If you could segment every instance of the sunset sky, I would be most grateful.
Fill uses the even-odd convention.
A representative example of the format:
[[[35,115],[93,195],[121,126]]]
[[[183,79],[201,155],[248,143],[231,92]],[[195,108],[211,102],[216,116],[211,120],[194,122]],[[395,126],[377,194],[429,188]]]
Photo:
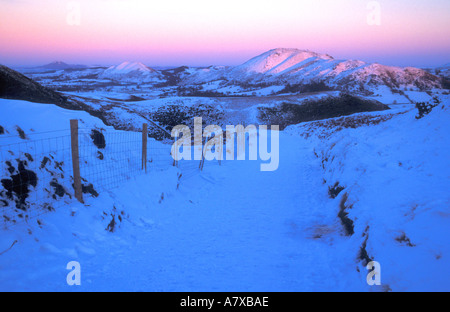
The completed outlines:
[[[166,0],[162,1],[144,0],[80,0],[76,1],[54,0],[0,0],[0,63],[11,66],[26,65],[40,65],[58,60],[70,63],[111,65],[127,60],[142,62],[150,66],[176,66],[237,65],[267,50],[280,47],[306,49],[331,55],[336,58],[360,60],[400,66],[434,66],[450,63],[450,0],[378,0],[380,10],[378,16],[376,4],[363,0],[271,0]],[[380,25],[369,25],[379,17]]]

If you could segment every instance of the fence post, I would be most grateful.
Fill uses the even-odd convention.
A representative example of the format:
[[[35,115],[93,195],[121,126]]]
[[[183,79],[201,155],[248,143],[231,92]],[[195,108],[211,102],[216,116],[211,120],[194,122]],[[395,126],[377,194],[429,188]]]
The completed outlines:
[[[204,151],[202,148],[202,159],[201,159],[199,167],[200,171],[203,171],[204,164],[205,162],[205,158]]]
[[[147,149],[148,131],[148,124],[146,123],[143,124],[142,137],[142,170],[146,169],[145,170],[146,173],[147,171]]]
[[[82,192],[80,171],[79,158],[78,134],[78,120],[70,120],[71,138],[71,147],[72,157],[73,173],[74,183],[75,197],[79,202],[84,203]]]

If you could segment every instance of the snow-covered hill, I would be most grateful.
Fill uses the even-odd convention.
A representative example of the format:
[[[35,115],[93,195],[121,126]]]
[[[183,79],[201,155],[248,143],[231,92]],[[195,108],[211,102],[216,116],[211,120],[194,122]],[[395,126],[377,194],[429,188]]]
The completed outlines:
[[[327,54],[322,54],[306,50],[278,48],[268,51],[254,58],[239,66],[212,71],[198,71],[184,81],[184,85],[203,83],[218,80],[225,80],[229,84],[273,84],[277,85],[290,84],[306,84],[322,82],[330,87],[338,89],[366,93],[379,86],[387,86],[394,90],[404,90],[405,88],[419,90],[428,90],[441,87],[441,79],[421,69],[408,67],[404,68],[380,65],[376,63],[370,64],[355,60],[337,60]]]
[[[76,64],[78,65],[72,64],[68,64],[64,62],[60,61],[54,61],[54,62],[35,68],[36,69],[40,69],[57,70],[76,69],[81,69],[88,68],[88,66],[82,65]]]
[[[99,75],[99,78],[104,78],[122,80],[135,80],[145,82],[151,81],[160,80],[161,74],[155,70],[139,62],[131,62],[127,61],[118,65],[109,67],[109,68]]]
[[[60,94],[48,88],[44,87],[35,81],[14,70],[0,64],[0,98],[19,99],[42,103],[63,104],[68,100]]]
[[[105,72],[105,73],[118,74],[128,74],[134,72],[147,73],[154,72],[156,71],[152,69],[139,62],[130,62],[126,61],[116,66],[112,66],[108,68]]]
[[[248,75],[260,73],[275,76],[297,71],[302,64],[308,64],[309,62],[321,60],[330,60],[334,59],[330,55],[321,54],[305,50],[291,49],[274,49],[255,57],[243,64],[232,69],[232,74],[239,75],[239,74]]]

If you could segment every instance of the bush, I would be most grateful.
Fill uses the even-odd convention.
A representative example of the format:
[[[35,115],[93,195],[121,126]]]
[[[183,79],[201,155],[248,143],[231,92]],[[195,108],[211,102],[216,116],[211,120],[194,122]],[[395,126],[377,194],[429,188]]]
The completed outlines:
[[[438,97],[434,97],[432,103],[426,102],[417,102],[416,105],[415,105],[418,110],[418,115],[416,115],[416,119],[420,119],[431,112],[434,107],[438,106],[441,102]]]
[[[310,82],[312,83],[305,84],[299,83],[301,84],[294,84],[292,85],[288,83],[281,91],[277,92],[277,94],[290,93],[299,93],[318,92],[329,91],[333,91],[333,89],[325,84],[324,82]]]
[[[301,104],[287,103],[285,102],[280,105],[273,107],[258,107],[259,112],[258,119],[266,124],[271,125],[278,124],[281,130],[290,125],[299,123],[338,117],[351,115],[355,113],[388,110],[388,106],[375,101],[366,100],[361,98],[342,93],[337,97],[330,97],[314,100],[306,100]]]
[[[148,117],[153,120],[159,123],[160,126],[170,132],[176,125],[182,125],[193,126],[194,117],[203,117],[203,125],[214,124],[220,124],[223,117],[223,112],[213,105],[207,104],[200,104],[189,107],[177,104],[170,105],[161,107],[155,112]]]

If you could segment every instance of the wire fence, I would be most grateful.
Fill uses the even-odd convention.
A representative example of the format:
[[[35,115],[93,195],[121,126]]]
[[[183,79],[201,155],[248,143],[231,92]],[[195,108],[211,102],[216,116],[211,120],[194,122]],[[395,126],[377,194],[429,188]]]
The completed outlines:
[[[0,137],[1,182],[0,197],[0,209],[2,221],[6,226],[25,220],[37,217],[42,214],[55,209],[54,205],[71,198],[70,192],[67,192],[68,196],[59,196],[62,194],[64,181],[70,181],[71,173],[66,165],[70,160],[70,136],[67,130],[58,132],[59,136],[48,138],[35,138],[48,133],[42,133],[30,135],[26,138],[21,138],[19,142],[12,143],[15,138],[10,137]],[[5,140],[12,142],[4,144]]]
[[[180,172],[179,179],[188,180],[202,171],[206,163],[206,167],[221,165],[221,162],[190,161],[186,160],[174,161],[171,153],[173,140],[167,140],[163,143],[150,138],[148,133],[102,129],[98,128],[80,128],[77,125],[75,147],[73,129],[69,129],[25,134],[18,130],[18,135],[0,135],[0,221],[5,229],[17,223],[30,221],[59,207],[70,205],[76,199],[81,200],[77,195],[77,175],[79,176],[81,195],[97,197],[100,192],[107,191],[119,186],[134,176],[156,170],[165,170],[172,166],[178,167]],[[78,167],[74,166],[74,147],[77,151]],[[148,128],[144,123],[143,131]]]
[[[81,176],[83,183],[91,183],[101,190],[107,190],[116,187],[134,175],[142,173],[142,134],[139,132],[117,131],[110,131],[96,132],[80,130],[79,135],[85,139],[80,141],[79,148],[79,156]],[[148,167],[163,169],[171,165],[170,146],[154,141],[150,140],[147,145]]]
[[[14,135],[0,135],[0,222],[6,228],[18,223],[30,221],[47,212],[52,211],[61,206],[68,205],[74,200],[74,175],[72,153],[72,138],[70,129],[44,132]],[[81,180],[81,188],[84,195],[97,197],[101,191],[109,190],[120,185],[135,175],[143,173],[142,166],[143,145],[141,132],[122,131],[84,128],[79,128],[78,133],[78,156]],[[146,148],[148,170],[163,170],[173,165],[170,142],[162,143],[149,138]]]

